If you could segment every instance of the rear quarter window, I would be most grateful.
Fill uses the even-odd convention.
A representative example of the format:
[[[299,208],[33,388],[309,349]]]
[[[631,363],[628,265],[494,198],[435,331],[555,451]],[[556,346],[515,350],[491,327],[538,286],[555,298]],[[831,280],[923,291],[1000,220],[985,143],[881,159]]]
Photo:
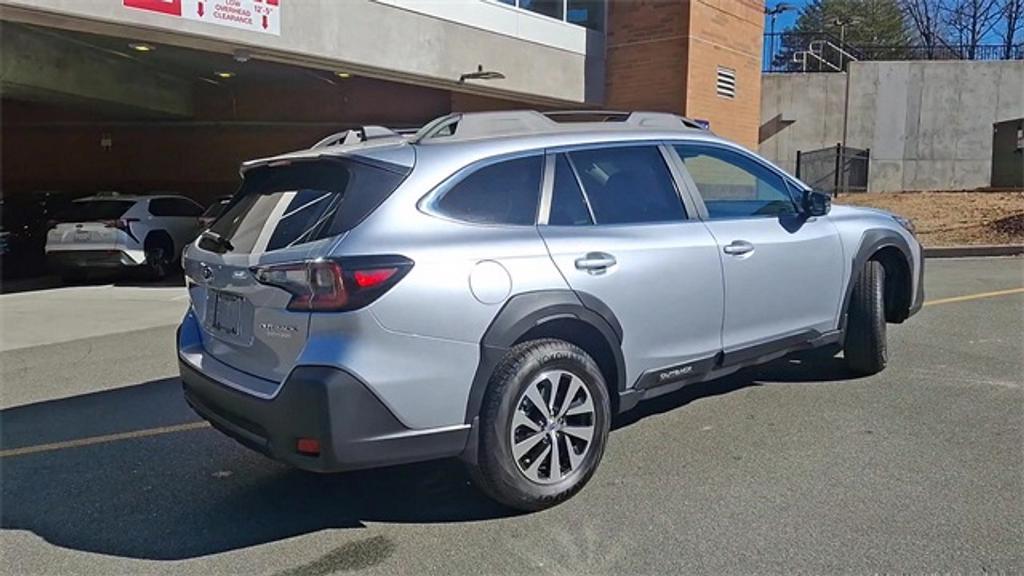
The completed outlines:
[[[431,210],[438,215],[465,222],[483,224],[530,225],[535,223],[541,188],[541,178],[543,163],[543,156],[538,155],[501,161],[481,167],[460,179],[431,204]]]

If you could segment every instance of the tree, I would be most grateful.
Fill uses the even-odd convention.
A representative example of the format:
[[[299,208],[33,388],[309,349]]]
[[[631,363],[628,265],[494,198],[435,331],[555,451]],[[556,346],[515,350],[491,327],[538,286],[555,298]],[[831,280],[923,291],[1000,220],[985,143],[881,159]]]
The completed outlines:
[[[945,7],[947,25],[956,44],[960,46],[960,58],[972,60],[978,56],[977,50],[984,38],[992,32],[1001,19],[1001,13],[1002,5],[999,0],[951,0]]]
[[[846,60],[836,47],[850,53],[859,59],[898,59],[904,56],[905,49],[912,35],[912,30],[907,26],[899,0],[813,0],[801,10],[794,25],[783,38],[782,49],[775,59],[776,66],[784,66],[790,69],[800,69],[801,65],[793,62],[793,56],[810,49],[813,41],[826,41],[836,48],[831,48],[826,44],[819,44],[821,51],[817,58],[812,56],[807,59],[808,70],[825,70],[844,67]]]
[[[1001,13],[1002,19],[1002,26],[1000,34],[1002,49],[1002,56],[1005,60],[1013,58],[1015,49],[1024,51],[1024,47],[1018,46],[1016,40],[1016,35],[1024,29],[1024,0],[1006,0],[1003,5]]]
[[[943,0],[901,0],[900,4],[906,21],[913,29],[918,40],[925,50],[925,56],[929,59],[935,58],[939,52],[939,48],[945,44],[945,37],[947,29],[943,16]],[[1012,2],[1020,2],[1024,0],[1008,0]]]

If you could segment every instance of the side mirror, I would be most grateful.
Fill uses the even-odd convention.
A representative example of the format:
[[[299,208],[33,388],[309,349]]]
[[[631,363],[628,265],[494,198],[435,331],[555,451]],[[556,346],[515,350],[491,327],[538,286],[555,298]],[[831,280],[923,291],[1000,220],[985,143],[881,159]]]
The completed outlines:
[[[831,196],[824,193],[812,190],[803,192],[802,207],[806,216],[823,216],[829,213],[831,206]]]

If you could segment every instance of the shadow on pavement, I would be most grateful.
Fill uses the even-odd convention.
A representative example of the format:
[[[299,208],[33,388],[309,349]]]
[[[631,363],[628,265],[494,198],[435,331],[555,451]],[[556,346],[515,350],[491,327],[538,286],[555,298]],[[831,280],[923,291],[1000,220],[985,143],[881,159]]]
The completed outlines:
[[[490,501],[472,487],[460,462],[450,460],[334,475],[318,475],[290,469],[247,450],[212,429],[204,428],[3,458],[0,470],[0,528],[30,531],[56,546],[116,556],[160,560],[186,559],[263,544],[322,530],[364,527],[364,522],[425,523],[468,522],[504,517],[515,513]],[[7,450],[198,421],[181,397],[179,379],[168,378],[125,388],[0,410],[3,450]],[[802,367],[799,360],[783,360],[766,367],[684,389],[645,403],[615,424],[619,428],[699,399],[770,382],[824,381],[840,378],[841,361],[824,359]]]
[[[113,285],[124,287],[157,288],[166,287],[185,287],[184,275],[181,270],[175,268],[166,278],[159,280],[148,279],[142,272],[94,273],[88,276],[72,280],[64,279],[56,275],[40,275],[30,277],[0,280],[0,294],[13,294],[27,292],[35,292],[68,287]]]
[[[844,360],[818,351],[812,351],[792,355],[761,366],[742,370],[734,374],[714,380],[689,385],[675,392],[641,402],[636,408],[617,417],[613,423],[613,430],[631,425],[649,416],[668,412],[697,400],[729,393],[746,387],[784,383],[824,383],[850,380],[856,378],[846,367]]]
[[[251,452],[209,428],[3,458],[0,470],[0,527],[6,530],[29,530],[56,546],[123,557],[165,560],[185,559],[252,546],[331,528],[360,528],[365,521],[409,523],[464,522],[513,515],[472,489],[460,462],[444,461],[335,475],[318,475],[291,469]],[[0,411],[3,450],[185,423],[198,420],[181,398],[180,383],[176,377],[114,390],[29,405]]]

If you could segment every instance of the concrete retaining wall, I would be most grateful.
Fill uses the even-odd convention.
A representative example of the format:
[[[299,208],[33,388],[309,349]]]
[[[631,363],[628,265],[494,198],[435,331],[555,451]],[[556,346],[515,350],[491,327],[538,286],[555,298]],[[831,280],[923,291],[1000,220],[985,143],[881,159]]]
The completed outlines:
[[[849,103],[843,107],[846,74],[766,74],[762,96],[762,125],[779,116],[789,123],[773,133],[762,128],[761,153],[792,171],[797,150],[810,150],[834,145],[842,140],[843,111],[848,109],[847,146],[871,149],[869,191],[976,189],[990,185],[993,123],[1024,116],[1024,61],[967,62],[956,61],[922,62],[861,62],[850,65]]]

